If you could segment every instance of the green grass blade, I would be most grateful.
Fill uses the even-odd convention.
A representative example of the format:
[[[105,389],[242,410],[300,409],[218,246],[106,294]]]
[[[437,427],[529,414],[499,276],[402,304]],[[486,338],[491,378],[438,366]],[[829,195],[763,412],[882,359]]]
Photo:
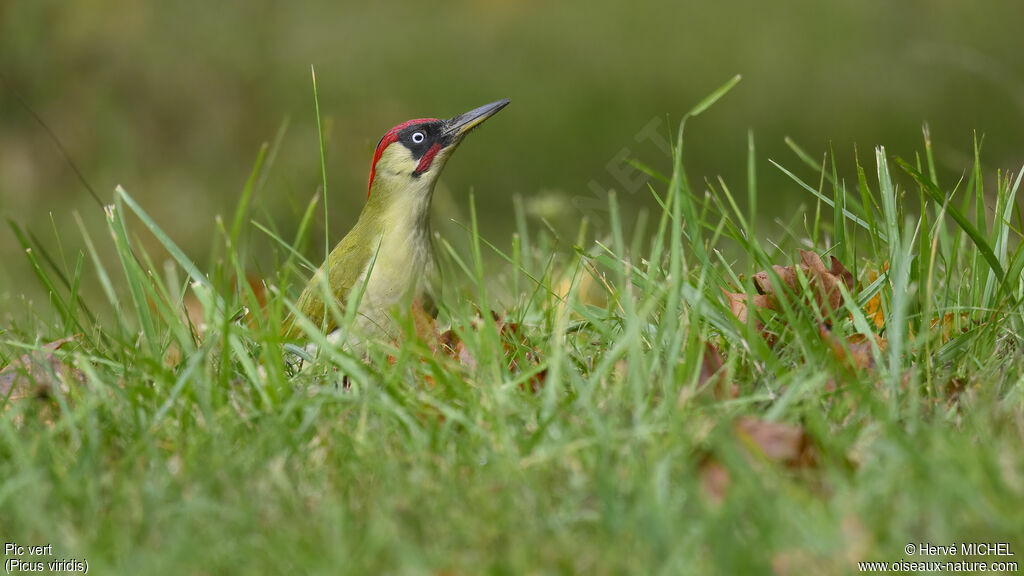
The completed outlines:
[[[115,242],[115,247],[123,269],[136,313],[136,317],[140,324],[146,344],[152,357],[159,357],[158,342],[158,337],[152,314],[149,308],[145,285],[149,282],[146,274],[141,268],[132,251],[125,224],[121,215],[123,211],[122,207],[121,196],[116,196],[114,205],[106,207],[106,213],[110,230]]]
[[[207,276],[201,272],[192,260],[188,258],[184,252],[156,223],[121,186],[117,186],[115,193],[136,215],[146,227],[186,272],[192,280],[208,288],[213,288]]]
[[[695,117],[699,115],[715,104],[719,100],[741,81],[742,76],[738,74],[714,91],[702,100],[687,113],[688,116]]]
[[[229,239],[229,248],[238,246],[238,240],[241,233],[241,229],[253,194],[256,188],[256,184],[259,180],[264,160],[267,154],[268,146],[265,142],[260,148],[254,165],[244,187],[233,218]]]
[[[324,265],[325,275],[330,278],[329,259],[327,256],[331,252],[329,220],[327,176],[326,165],[326,145],[321,118],[318,96],[315,68],[311,65],[311,73],[317,131],[319,148],[321,175],[321,191],[323,195],[324,221],[324,252],[325,256]]]
[[[984,234],[976,228],[972,222],[965,216],[961,210],[952,205],[947,205],[947,212],[972,241],[989,265],[999,281],[1003,281],[1005,274],[999,260]],[[896,163],[919,184],[932,201],[941,207],[946,204],[946,196],[934,183],[929,180],[915,168],[900,158],[895,158]]]
[[[773,160],[769,159],[768,161],[800,186],[830,207],[835,208],[834,199],[829,198],[816,189],[807,184],[793,173],[780,165]],[[871,233],[873,227],[869,222],[859,217],[848,209],[843,209],[843,213],[845,217]],[[886,241],[886,235],[880,231],[875,231],[883,241]]]

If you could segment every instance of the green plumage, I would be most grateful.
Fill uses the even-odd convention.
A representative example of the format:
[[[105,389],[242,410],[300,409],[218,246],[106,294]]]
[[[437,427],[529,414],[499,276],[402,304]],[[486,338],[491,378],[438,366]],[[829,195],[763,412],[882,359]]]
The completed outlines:
[[[334,315],[330,314],[323,297],[327,292],[342,309],[347,304],[353,289],[363,289],[356,314],[360,330],[388,325],[388,311],[415,303],[431,285],[437,287],[429,220],[430,205],[435,183],[448,158],[468,132],[508,104],[508,100],[500,100],[447,120],[426,119],[414,120],[397,125],[382,138],[375,153],[371,169],[370,194],[355,226],[330,253],[325,263],[308,283],[297,301],[297,310],[327,334],[337,328]],[[303,333],[293,313],[289,313],[281,328],[282,337],[289,340],[302,338]],[[325,290],[322,278],[327,278],[329,290]],[[367,268],[376,253],[372,269]]]
[[[349,293],[373,256],[373,249],[370,244],[371,238],[379,238],[381,233],[379,219],[363,214],[355,226],[330,253],[326,261],[307,284],[299,298],[297,306],[300,312],[328,333],[337,328],[333,315],[327,313],[327,308],[322,298],[325,289],[316,279],[326,275],[331,294],[343,305],[347,301]],[[283,325],[282,336],[286,339],[296,339],[302,335],[302,331],[295,321],[294,315],[289,313]]]
[[[385,321],[384,314],[396,304],[407,304],[426,287],[434,273],[432,244],[430,238],[429,211],[434,179],[419,179],[413,187],[385,170],[373,184],[371,193],[356,224],[331,252],[326,261],[308,282],[298,300],[297,306],[300,312],[326,333],[333,331],[337,325],[322,297],[324,288],[318,279],[326,276],[331,295],[343,310],[353,289],[365,289],[359,303],[358,322],[368,325],[379,325]],[[290,313],[282,326],[281,335],[288,340],[301,338],[304,333]],[[376,253],[372,270],[366,269]]]

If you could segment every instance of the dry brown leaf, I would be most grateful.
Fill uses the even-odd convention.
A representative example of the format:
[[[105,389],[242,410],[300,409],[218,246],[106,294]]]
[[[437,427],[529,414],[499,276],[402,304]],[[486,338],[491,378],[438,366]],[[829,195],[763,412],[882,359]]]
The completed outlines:
[[[848,291],[852,294],[856,286],[855,279],[853,275],[838,259],[831,255],[831,265],[829,272],[834,276],[840,279]]]
[[[819,255],[814,252],[806,251],[801,251],[801,262],[803,270],[808,277],[808,283],[812,293],[814,303],[823,316],[827,317],[842,308],[842,293],[839,286],[845,284],[848,277],[847,290],[852,292],[852,276],[833,256],[831,269],[826,269]],[[838,270],[840,275],[834,274],[833,270]]]
[[[742,323],[747,323],[748,309],[751,303],[755,309],[772,309],[772,299],[767,295],[759,294],[751,296],[743,293],[735,293],[727,291],[723,287],[722,291],[729,301],[731,313]],[[757,327],[761,327],[760,322]]]
[[[761,421],[751,417],[745,417],[736,422],[735,429],[737,437],[749,448],[758,450],[756,454],[767,461],[784,464],[792,468],[813,467],[817,462],[816,450],[803,428],[795,425],[777,422]]]
[[[698,387],[703,388],[707,386],[713,386],[723,379],[723,375],[724,359],[716,346],[710,342],[705,342],[705,349],[701,365],[701,370],[698,379]]]
[[[534,367],[540,365],[540,354],[521,330],[519,324],[505,321],[504,317],[492,311],[492,315],[495,320],[502,342],[508,369],[514,373],[520,371],[523,361],[529,367]],[[543,384],[546,374],[546,370],[542,370],[537,374],[531,376],[527,383],[532,392],[537,392]]]
[[[772,298],[766,295],[758,294],[752,296],[742,293],[735,293],[727,291],[723,287],[722,291],[725,296],[729,300],[730,310],[735,317],[742,323],[746,324],[751,304],[755,311],[761,309],[774,309],[773,306]],[[755,326],[770,348],[775,345],[776,339],[776,335],[765,330],[764,324],[759,320],[755,320]]]
[[[490,311],[501,341],[507,369],[513,373],[540,365],[540,354],[521,330],[518,323],[507,322],[504,316]],[[471,370],[476,368],[477,362],[462,340],[454,330],[450,329],[438,336],[438,350]],[[529,386],[530,390],[536,392],[543,384],[547,371],[543,369],[536,374],[532,375],[523,387]],[[480,324],[473,324],[471,328],[478,329]]]
[[[739,392],[738,387],[734,384],[729,384],[725,378],[725,362],[717,346],[710,342],[706,341],[697,383],[695,387],[681,387],[677,400],[677,406],[683,406],[692,398],[698,395],[705,390],[711,390],[714,397],[719,400],[737,397]]]
[[[951,405],[959,403],[964,392],[967,391],[969,382],[965,379],[958,376],[953,376],[946,385],[944,391],[947,403]]]
[[[782,465],[790,469],[804,469],[817,467],[819,460],[818,451],[803,428],[795,425],[777,422],[762,421],[752,417],[743,417],[733,425],[733,432],[736,438],[745,449],[744,453],[751,462],[765,462]],[[701,484],[714,501],[721,501],[727,493],[731,481],[728,468],[710,456],[705,456],[698,466]]]
[[[439,339],[441,344],[440,350],[464,366],[470,369],[475,369],[477,364],[475,359],[466,347],[464,343],[454,330],[450,329],[440,335]]]
[[[828,316],[842,307],[842,293],[839,287],[843,281],[826,269],[820,257],[816,253],[803,251],[801,257],[804,264],[811,272],[810,286],[814,294],[816,304],[824,316]]]
[[[727,494],[731,481],[728,470],[720,463],[707,455],[701,462],[698,467],[700,481],[701,485],[713,502],[721,502]]]
[[[856,286],[853,276],[835,257],[831,257],[831,268],[826,268],[818,253],[810,251],[801,251],[799,270],[806,278],[810,293],[808,294],[799,281],[797,266],[784,267],[776,265],[772,267],[782,283],[792,292],[801,296],[807,301],[813,303],[823,316],[828,316],[842,308],[842,294],[839,287],[843,285],[851,294]],[[778,296],[770,274],[766,271],[760,271],[753,276],[753,282],[759,293],[769,297],[770,305],[764,307],[773,308]]]
[[[81,336],[77,334],[45,344],[40,350],[27,353],[16,359],[0,371],[0,399],[7,398],[14,400],[32,396],[44,396],[49,394],[52,389],[72,380],[85,382],[84,373],[72,366],[64,363],[54,352],[66,344],[76,340]]]
[[[840,362],[857,369],[873,369],[876,365],[873,349],[872,340],[859,333],[853,334],[844,340],[840,339],[830,327],[822,322],[819,326],[819,334],[828,344],[834,355]],[[878,346],[880,351],[884,351],[887,347],[887,339],[873,334],[874,345]]]
[[[855,280],[852,274],[837,258],[831,256],[831,266],[827,268],[819,255],[811,251],[800,251],[800,265],[788,266],[773,265],[772,269],[783,286],[816,308],[825,319],[843,309],[842,289],[843,285],[852,294],[855,288]],[[739,321],[745,323],[751,309],[779,310],[779,295],[777,291],[777,285],[772,283],[772,274],[765,270],[753,275],[752,280],[758,294],[750,296],[746,294],[730,292],[723,288],[723,292],[729,301],[730,310]],[[762,323],[758,322],[757,327],[771,347],[775,342],[775,335],[765,331]],[[806,279],[806,289],[801,283],[799,277],[801,273]]]
[[[797,276],[793,266],[784,267],[774,264],[772,268],[783,284],[796,292],[798,284]],[[770,274],[766,271],[762,271],[754,274],[753,279],[755,286],[759,293],[771,296],[775,296],[775,288],[771,280]]]
[[[410,313],[416,335],[426,344],[435,355],[440,351],[440,343],[438,330],[436,320],[432,315],[425,310],[419,299],[415,299],[410,309]]]

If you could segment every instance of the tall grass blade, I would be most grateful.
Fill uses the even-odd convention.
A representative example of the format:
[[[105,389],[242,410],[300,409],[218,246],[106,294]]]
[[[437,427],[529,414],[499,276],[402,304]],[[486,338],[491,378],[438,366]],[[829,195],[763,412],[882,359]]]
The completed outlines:
[[[999,260],[984,234],[967,218],[961,210],[951,204],[946,207],[947,212],[972,241],[989,265],[1000,282],[1004,279],[1005,273]],[[947,199],[945,194],[932,182],[915,168],[900,158],[896,158],[895,162],[908,174],[921,185],[922,189],[935,204],[940,207],[946,204]]]

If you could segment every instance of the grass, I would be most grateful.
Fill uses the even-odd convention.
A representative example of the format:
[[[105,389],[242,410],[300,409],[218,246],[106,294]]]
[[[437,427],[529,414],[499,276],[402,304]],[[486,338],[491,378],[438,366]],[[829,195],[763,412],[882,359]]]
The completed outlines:
[[[50,298],[49,309],[24,311],[0,335],[0,364],[12,375],[16,358],[69,335],[75,340],[44,356],[65,367],[33,374],[49,386],[45,399],[7,397],[0,420],[0,535],[21,545],[53,545],[53,558],[85,559],[95,573],[652,574],[853,573],[859,561],[904,559],[907,543],[1007,542],[1018,556],[1024,549],[1024,381],[1021,220],[1015,201],[1020,172],[983,183],[979,153],[962,181],[938,183],[927,132],[921,158],[894,159],[879,147],[872,164],[857,164],[857,184],[843,182],[832,154],[819,162],[794,144],[798,166],[781,169],[809,194],[809,209],[770,231],[753,208],[771,201],[758,192],[756,140],[750,136],[746,214],[723,180],[693,188],[682,162],[683,126],[732,88],[732,82],[695,107],[679,127],[671,177],[649,188],[663,209],[648,229],[625,235],[614,194],[608,201],[609,227],[588,244],[585,222],[577,239],[560,238],[517,212],[517,234],[507,255],[470,220],[468,255],[441,241],[437,251],[448,273],[439,322],[458,335],[462,357],[432,351],[433,336],[400,314],[401,337],[367,343],[366,356],[328,345],[311,323],[306,327],[321,350],[296,374],[294,351],[280,343],[276,331],[310,265],[300,253],[319,199],[312,198],[297,239],[281,239],[272,221],[245,213],[276,154],[277,143],[261,152],[230,228],[220,225],[218,256],[207,270],[196,265],[126,191],[118,189],[106,213],[112,242],[85,237],[86,253],[50,255],[34,237],[12,224]],[[833,255],[854,272],[860,289],[844,292],[843,307],[829,315],[780,286],[777,307],[737,320],[722,291],[752,293],[754,272],[794,263],[797,247]],[[763,438],[738,432],[745,422],[777,422],[801,436],[801,458],[778,458]],[[251,232],[256,230],[277,242],[276,269],[260,272],[270,288],[265,295],[247,281]],[[155,265],[125,222],[131,216],[172,255],[168,265]],[[887,344],[869,349],[869,361],[852,365],[832,347],[855,348],[859,336]],[[85,302],[78,286],[97,281],[107,302]],[[880,305],[880,325],[865,306]],[[724,358],[720,368],[709,359],[714,349]],[[113,253],[119,269],[104,265]],[[487,282],[500,273],[508,283]]]

